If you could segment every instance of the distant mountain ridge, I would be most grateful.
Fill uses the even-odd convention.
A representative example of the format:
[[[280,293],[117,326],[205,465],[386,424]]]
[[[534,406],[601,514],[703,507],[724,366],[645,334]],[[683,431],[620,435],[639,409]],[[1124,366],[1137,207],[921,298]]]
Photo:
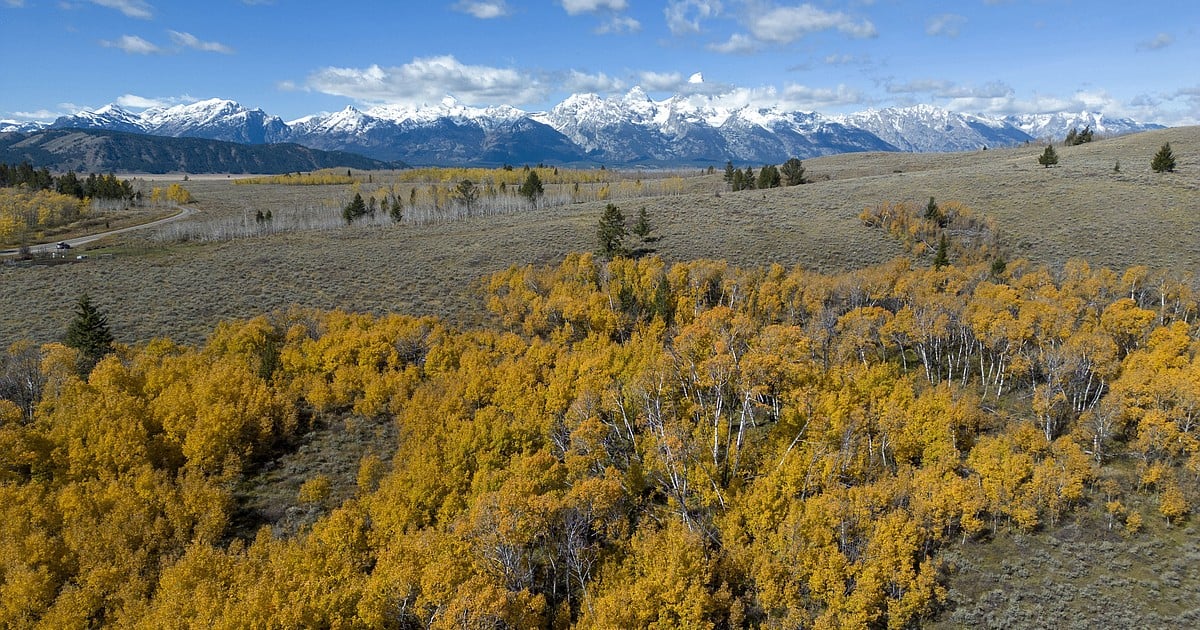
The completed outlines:
[[[523,163],[538,162],[662,166],[738,163],[779,163],[790,157],[806,158],[853,151],[956,151],[1008,146],[1064,137],[1070,128],[1091,128],[1100,135],[1115,135],[1163,127],[1091,112],[1038,114],[1000,118],[954,112],[926,105],[872,110],[841,116],[748,106],[722,108],[703,96],[676,96],[656,102],[636,87],[624,95],[608,97],[591,94],[574,94],[548,111],[530,113],[508,106],[481,108],[465,106],[449,97],[437,105],[422,107],[381,106],[360,110],[350,106],[337,112],[306,116],[289,122],[229,100],[213,99],[134,113],[114,105],[59,118],[49,128],[100,129],[176,137],[204,138],[258,145],[291,142],[318,149],[358,153],[378,160],[440,165]],[[9,130],[29,131],[10,124]]]
[[[351,153],[322,151],[291,143],[277,144],[251,144],[196,138],[178,138],[100,129],[46,129],[30,133],[0,132],[0,163],[17,163],[28,161],[37,168],[45,167],[55,171],[173,173],[284,173],[338,167],[369,170],[406,166],[398,163],[387,163]]]

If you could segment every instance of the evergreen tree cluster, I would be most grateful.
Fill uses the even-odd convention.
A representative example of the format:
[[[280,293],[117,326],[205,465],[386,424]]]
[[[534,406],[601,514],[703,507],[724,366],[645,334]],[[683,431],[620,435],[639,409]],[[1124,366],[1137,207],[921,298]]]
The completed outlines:
[[[1071,128],[1064,140],[1064,146],[1075,146],[1092,142],[1094,137],[1094,133],[1089,124],[1081,133],[1075,126]]]
[[[727,161],[724,171],[724,180],[732,192],[753,189],[765,189],[783,186],[792,186],[806,183],[802,161],[797,158],[791,158],[779,167],[772,165],[764,165],[756,175],[751,167],[747,167],[743,170],[734,167],[731,161]]]
[[[28,161],[15,165],[0,163],[0,187],[14,187],[23,186],[32,190],[49,190],[81,199],[85,198],[104,199],[132,199],[134,195],[132,184],[127,180],[120,180],[110,173],[106,175],[89,174],[86,179],[81,179],[73,172],[69,171],[60,176],[53,176],[47,168],[35,169]]]
[[[343,218],[348,225],[352,223],[356,220],[368,214],[367,204],[362,197],[361,193],[356,193],[352,201],[343,207],[342,214]]]

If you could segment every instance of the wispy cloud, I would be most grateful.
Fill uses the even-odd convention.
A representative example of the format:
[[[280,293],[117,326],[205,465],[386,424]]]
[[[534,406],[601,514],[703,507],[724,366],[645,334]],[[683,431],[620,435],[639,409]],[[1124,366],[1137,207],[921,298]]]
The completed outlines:
[[[168,32],[173,42],[178,46],[208,52],[215,52],[225,54],[231,54],[234,52],[232,48],[224,44],[217,42],[208,42],[202,41],[190,33],[170,30]]]
[[[723,8],[720,0],[670,0],[664,10],[667,25],[672,34],[676,35],[701,32],[701,22],[719,16]]]
[[[640,73],[640,85],[644,88],[651,91],[675,91],[685,80],[682,74],[677,72],[660,73],[658,72],[645,71]]]
[[[166,51],[158,46],[140,37],[132,35],[123,35],[117,40],[101,40],[100,44],[105,47],[116,48],[130,54],[150,55],[155,54],[164,54]]]
[[[539,102],[548,91],[540,81],[528,79],[527,73],[512,69],[463,64],[451,55],[413,59],[411,63],[393,67],[374,65],[364,68],[345,68],[329,67],[318,70],[308,77],[305,84],[308,89],[328,94],[348,97],[365,103],[420,104],[438,102],[448,94],[467,104],[507,104],[518,105]]]
[[[797,6],[766,6],[754,11],[751,16],[741,20],[749,33],[734,33],[726,41],[709,44],[708,49],[717,52],[729,54],[747,54],[756,52],[764,46],[790,44],[810,34],[828,31],[835,31],[853,38],[863,39],[877,36],[878,32],[871,20],[857,18],[846,13],[827,11],[809,4],[802,4]]]
[[[1174,44],[1174,37],[1168,33],[1162,32],[1151,38],[1138,43],[1137,49],[1141,51],[1149,51],[1162,49]]]
[[[565,89],[573,93],[588,93],[609,94],[627,89],[625,82],[617,78],[611,77],[604,73],[589,74],[572,69],[561,82]]]
[[[618,12],[626,10],[628,4],[626,0],[560,0],[560,3],[569,15],[577,15],[587,13],[594,13],[602,11],[614,11]]]
[[[89,0],[94,4],[100,6],[117,10],[129,17],[140,19],[150,19],[154,16],[152,6],[142,0]]]
[[[63,112],[44,109],[33,111],[19,111],[9,112],[7,116],[17,120],[42,121],[55,119],[63,115]]]
[[[967,18],[961,15],[947,13],[934,16],[927,21],[926,30],[926,34],[932,36],[943,36],[953,38],[959,37],[961,26],[966,23]]]
[[[1012,87],[1002,81],[993,81],[978,85],[965,85],[950,81],[938,79],[918,79],[901,83],[889,82],[884,86],[887,93],[892,94],[927,94],[935,98],[950,99],[995,99],[1012,97],[1015,93]]]
[[[121,107],[135,109],[143,109],[161,107],[168,107],[174,105],[194,103],[198,100],[188,95],[172,97],[145,97],[127,93],[117,98],[115,102]]]
[[[454,4],[452,8],[456,11],[468,14],[479,19],[492,19],[507,16],[511,14],[511,10],[504,0],[462,0]]]
[[[750,19],[748,27],[752,35],[760,41],[778,44],[786,44],[798,40],[806,34],[830,30],[835,30],[856,38],[868,38],[878,35],[875,26],[868,20],[857,20],[847,14],[839,12],[827,12],[808,3],[797,6],[776,7],[758,14]]]
[[[642,26],[638,20],[628,16],[617,15],[612,17],[607,21],[603,23],[596,29],[596,33],[601,34],[610,34],[633,33],[640,31]]]
[[[730,54],[750,54],[756,52],[759,47],[758,43],[753,39],[745,34],[735,33],[729,39],[724,42],[709,44],[707,48],[715,52]]]
[[[866,96],[858,90],[842,84],[832,88],[822,88],[790,83],[780,89],[774,86],[766,86],[755,88],[735,88],[716,95],[710,99],[713,104],[731,108],[747,106],[763,108],[776,107],[789,111],[816,111],[864,104],[867,100]]]
[[[5,6],[13,8],[21,8],[25,6],[24,0],[4,0]]]
[[[559,3],[569,15],[574,16],[585,14],[596,14],[608,17],[594,30],[598,34],[617,34],[638,32],[643,27],[639,21],[622,13],[628,6],[627,0],[559,0]]]

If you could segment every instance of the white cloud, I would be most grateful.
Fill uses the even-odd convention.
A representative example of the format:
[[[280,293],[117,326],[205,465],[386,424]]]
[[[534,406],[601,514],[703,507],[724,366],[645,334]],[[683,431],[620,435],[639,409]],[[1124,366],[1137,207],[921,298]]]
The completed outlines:
[[[634,18],[622,14],[628,6],[627,0],[559,0],[560,4],[569,15],[594,14],[606,15],[607,19],[594,30],[598,34],[613,34],[632,33],[640,31],[642,26],[640,22]]]
[[[886,83],[885,90],[891,94],[928,94],[937,98],[970,99],[992,99],[1010,97],[1014,94],[1014,90],[1008,85],[999,81],[989,82],[978,86],[958,84],[950,81],[935,79],[917,79],[902,83]]]
[[[1174,43],[1174,37],[1167,33],[1163,32],[1150,39],[1138,43],[1137,49],[1145,51],[1164,49]]]
[[[726,42],[709,44],[707,48],[712,51],[727,54],[749,54],[757,51],[759,45],[753,39],[746,35],[738,33],[734,33]]]
[[[366,103],[421,104],[441,101],[444,96],[451,95],[465,104],[503,104],[518,105],[536,102],[543,98],[547,90],[542,84],[517,70],[476,65],[461,64],[454,56],[417,58],[405,65],[385,68],[375,65],[364,68],[345,68],[327,67],[312,73],[306,81],[306,87],[319,92],[351,98]]]
[[[856,38],[874,37],[877,33],[875,26],[868,20],[857,21],[849,15],[839,12],[828,12],[808,4],[793,7],[777,7],[758,13],[748,21],[748,27],[752,35],[759,41],[777,44],[788,44],[810,33],[831,30],[835,30]]]
[[[653,91],[670,92],[675,92],[682,85],[686,83],[682,74],[677,72],[661,73],[649,71],[640,72],[639,79],[640,85],[647,90]]]
[[[17,120],[26,120],[33,121],[38,120],[43,121],[55,119],[63,115],[63,112],[49,110],[47,109],[42,109],[30,112],[20,111],[9,112],[7,116]]]
[[[626,0],[560,0],[560,3],[569,15],[577,15],[585,13],[594,13],[606,10],[618,12],[623,11],[627,8],[627,4]]]
[[[116,99],[116,104],[124,108],[139,109],[143,109],[159,107],[165,107],[182,104],[193,103],[198,99],[188,96],[182,96],[150,98],[127,93],[121,96]]]
[[[965,95],[951,98],[946,108],[956,111],[1001,115],[1060,112],[1098,111],[1110,116],[1130,116],[1128,107],[1104,92],[1079,91],[1068,97],[1053,95],[1036,94],[1031,97],[1022,98],[1011,91],[1002,95]]]
[[[508,16],[511,11],[504,0],[462,0],[453,5],[454,10],[471,15],[476,18],[481,19],[490,19]]]
[[[89,0],[94,4],[100,6],[117,10],[129,17],[141,19],[151,19],[153,15],[151,6],[142,0]]]
[[[232,48],[218,42],[205,42],[200,40],[190,33],[171,30],[168,31],[172,40],[176,45],[188,48],[209,52],[216,52],[224,54],[231,54],[234,52]]]
[[[106,40],[101,40],[100,43],[104,47],[117,48],[129,54],[140,54],[145,55],[158,54],[162,54],[166,51],[154,44],[140,37],[131,35],[124,35],[116,41]]]
[[[165,103],[161,100],[143,97],[131,94],[126,94],[116,98],[116,103],[122,107],[140,109],[165,106]]]
[[[865,100],[865,96],[859,91],[842,84],[832,88],[817,88],[796,84],[789,84],[783,89],[782,100],[783,106],[789,109],[802,110],[808,111],[862,104]]]
[[[961,26],[966,23],[967,19],[963,16],[955,14],[947,13],[934,16],[927,21],[926,34],[932,36],[944,36],[952,38],[959,37]]]
[[[866,101],[866,97],[859,91],[841,84],[833,88],[818,88],[797,84],[787,84],[781,90],[772,85],[755,88],[736,88],[714,95],[711,100],[712,104],[723,107],[734,108],[749,106],[755,108],[764,108],[775,107],[788,111],[817,111],[862,104]]]
[[[701,31],[701,22],[719,15],[722,10],[722,3],[718,0],[670,0],[664,10],[667,25],[672,34],[677,35],[688,33],[697,33]]]
[[[590,93],[607,94],[626,90],[626,84],[619,79],[610,77],[602,72],[597,74],[587,74],[572,69],[562,83],[565,89],[573,93]]]
[[[24,0],[5,0],[5,5],[12,8],[21,8],[25,6]]]
[[[630,16],[614,16],[596,29],[596,34],[610,34],[633,33],[641,30],[641,25],[639,21]]]

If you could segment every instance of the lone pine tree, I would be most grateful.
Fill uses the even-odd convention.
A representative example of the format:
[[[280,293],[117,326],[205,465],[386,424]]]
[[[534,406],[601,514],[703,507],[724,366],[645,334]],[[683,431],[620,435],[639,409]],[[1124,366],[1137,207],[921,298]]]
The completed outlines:
[[[639,210],[637,219],[632,229],[633,234],[637,235],[644,243],[652,231],[648,218],[648,214],[644,205]]]
[[[1176,160],[1171,149],[1169,142],[1163,144],[1152,160],[1151,166],[1154,171],[1158,173],[1169,172],[1174,172],[1176,165]]]
[[[625,246],[624,239],[627,234],[623,215],[616,205],[608,203],[599,221],[597,233],[601,254],[612,257],[628,254],[628,250]]]
[[[528,199],[532,205],[536,207],[538,200],[544,193],[543,185],[536,171],[531,169],[524,182],[518,189],[519,194]]]
[[[801,160],[794,157],[787,160],[779,169],[784,181],[787,186],[794,186],[806,183],[804,177],[805,169]]]
[[[113,338],[109,329],[107,319],[92,302],[89,295],[85,292],[81,296],[77,304],[74,318],[69,326],[64,339],[65,345],[77,349],[79,353],[78,367],[81,374],[88,374],[101,358],[113,351]]]
[[[1040,164],[1047,168],[1058,163],[1058,156],[1052,145],[1047,145],[1046,149],[1038,159],[1039,164]]]

